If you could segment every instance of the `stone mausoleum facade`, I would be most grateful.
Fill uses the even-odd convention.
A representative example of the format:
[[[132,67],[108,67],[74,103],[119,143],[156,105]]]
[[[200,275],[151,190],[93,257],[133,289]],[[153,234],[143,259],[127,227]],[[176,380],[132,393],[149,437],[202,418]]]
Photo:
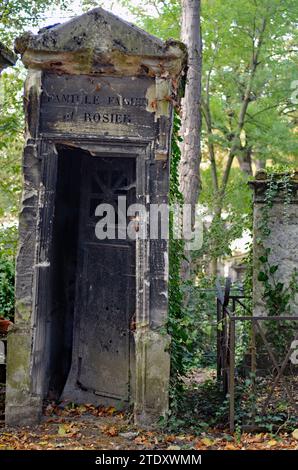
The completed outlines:
[[[161,239],[116,237],[103,240],[96,238],[99,204],[109,204],[117,210],[113,229],[122,230],[128,221],[116,204],[119,197],[126,198],[127,204],[141,204],[148,208],[152,204],[167,203],[169,187],[169,161],[173,107],[186,66],[185,48],[181,43],[173,41],[163,42],[100,8],[97,8],[66,23],[43,29],[36,35],[28,33],[16,40],[16,48],[28,70],[25,86],[26,134],[23,162],[24,185],[20,220],[16,278],[16,302],[15,325],[8,338],[6,421],[9,425],[35,423],[41,418],[43,399],[61,399],[122,407],[133,406],[136,423],[150,426],[167,413],[170,366],[169,345],[170,339],[164,331],[168,307],[168,239]],[[149,218],[145,223],[145,233],[150,234]]]

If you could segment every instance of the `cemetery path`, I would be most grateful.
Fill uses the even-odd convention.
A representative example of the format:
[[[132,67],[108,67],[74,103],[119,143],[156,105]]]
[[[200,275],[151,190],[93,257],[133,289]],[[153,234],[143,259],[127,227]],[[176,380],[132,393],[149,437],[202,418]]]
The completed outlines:
[[[275,436],[266,433],[254,434],[245,434],[232,436],[227,433],[214,429],[197,436],[189,434],[170,434],[159,431],[148,431],[136,428],[131,422],[131,416],[118,412],[113,408],[96,408],[91,405],[83,405],[75,407],[65,407],[49,404],[45,410],[45,415],[41,424],[29,427],[10,428],[4,427],[4,423],[0,424],[0,450],[96,450],[165,449],[169,450],[188,449],[204,450],[208,449],[237,450],[246,449],[253,450],[298,449],[298,429],[292,435],[285,433]]]

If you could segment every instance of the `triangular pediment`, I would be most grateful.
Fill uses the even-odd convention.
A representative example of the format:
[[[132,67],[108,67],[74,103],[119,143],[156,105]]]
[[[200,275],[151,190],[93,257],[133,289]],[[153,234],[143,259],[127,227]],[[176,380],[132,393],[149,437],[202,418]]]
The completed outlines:
[[[83,73],[106,74],[113,73],[127,75],[160,75],[167,73],[172,76],[178,75],[183,67],[186,55],[184,46],[176,41],[169,41],[165,42],[149,34],[137,27],[100,8],[96,8],[65,23],[42,29],[37,35],[27,34],[16,40],[16,50],[21,53],[26,66],[33,68],[49,69],[71,73]]]

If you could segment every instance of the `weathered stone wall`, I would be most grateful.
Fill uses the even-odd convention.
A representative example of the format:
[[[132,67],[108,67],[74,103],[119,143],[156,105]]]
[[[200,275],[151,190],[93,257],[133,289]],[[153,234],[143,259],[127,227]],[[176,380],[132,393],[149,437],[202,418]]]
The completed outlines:
[[[23,154],[23,190],[20,215],[19,216],[19,237],[17,259],[17,266],[15,290],[15,327],[9,332],[8,339],[7,372],[6,397],[6,421],[13,425],[21,422],[25,424],[38,420],[41,409],[41,397],[35,396],[31,394],[32,346],[35,329],[35,319],[33,315],[35,298],[33,290],[36,278],[36,239],[39,204],[39,195],[41,187],[41,164],[38,154],[37,128],[38,120],[38,101],[40,77],[39,71],[28,74],[24,89],[25,101],[26,129],[25,137],[26,141]]]
[[[175,41],[164,42],[106,12],[97,8],[64,24],[44,29],[34,36],[29,32],[16,41],[16,50],[21,53],[24,64],[29,69],[25,87],[26,135],[23,162],[24,184],[20,224],[16,280],[16,320],[14,328],[9,335],[8,350],[6,421],[9,425],[35,423],[42,412],[42,401],[47,395],[51,329],[53,317],[51,312],[54,294],[49,289],[54,261],[52,251],[56,181],[58,169],[58,146],[62,144],[77,147],[94,155],[128,154],[137,156],[137,201],[147,207],[151,203],[167,203],[169,184],[169,161],[173,103],[177,101],[180,78],[185,73],[186,57],[185,46]],[[132,374],[136,384],[132,384],[136,423],[150,426],[167,414],[170,366],[169,339],[162,331],[167,318],[168,300],[168,240],[136,240],[136,256],[135,369]],[[125,107],[136,103],[129,112],[124,111]]]
[[[259,258],[264,254],[264,249],[271,248],[268,258],[269,266],[278,265],[278,269],[274,275],[275,279],[287,286],[288,286],[293,274],[294,270],[298,270],[298,174],[291,178],[291,199],[288,204],[286,193],[281,190],[274,198],[272,208],[268,208],[268,227],[269,231],[268,236],[264,237],[262,227],[264,224],[264,208],[266,205],[266,190],[269,184],[269,178],[264,172],[260,172],[256,177],[255,181],[251,183],[254,190],[254,217],[253,221],[254,227],[253,275],[253,311],[255,316],[263,316],[268,315],[264,298],[264,287],[262,282],[258,280],[259,273],[265,269]],[[298,295],[291,303],[291,308],[292,314],[298,315]]]

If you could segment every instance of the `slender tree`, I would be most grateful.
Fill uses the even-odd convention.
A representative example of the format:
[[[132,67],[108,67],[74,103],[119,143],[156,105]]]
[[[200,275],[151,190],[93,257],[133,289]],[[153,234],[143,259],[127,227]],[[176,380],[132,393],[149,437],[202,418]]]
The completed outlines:
[[[179,183],[181,192],[184,198],[184,202],[191,205],[192,225],[194,225],[195,219],[195,209],[198,199],[200,187],[200,140],[201,122],[200,107],[201,85],[201,51],[200,12],[200,0],[182,0],[182,16],[181,39],[187,47],[188,53],[188,70],[185,91],[185,95],[182,101],[182,109],[181,134],[182,138],[181,147],[181,159],[179,167]],[[189,263],[188,267],[184,266],[183,271],[184,278],[189,274]],[[186,257],[189,258],[189,254],[186,253]]]
[[[219,0],[203,0],[202,16],[204,27],[204,75],[201,101],[203,121],[204,157],[209,160],[210,181],[213,193],[211,214],[213,219],[209,236],[209,251],[212,262],[212,272],[216,276],[218,258],[226,253],[217,249],[227,230],[223,212],[230,212],[228,191],[231,187],[232,169],[239,167],[245,177],[253,175],[253,167],[258,168],[265,166],[266,160],[283,162],[297,154],[298,149],[294,139],[292,116],[296,109],[290,99],[291,77],[295,68],[295,54],[297,50],[297,31],[294,0],[265,0],[261,2],[250,0],[223,3]],[[204,193],[207,186],[203,184]],[[212,234],[216,235],[213,240]]]
[[[202,162],[200,172],[202,183],[199,200],[212,223],[206,224],[203,249],[195,256],[203,260],[205,269],[211,258],[213,274],[217,273],[217,259],[230,254],[230,245],[233,240],[240,237],[247,224],[250,205],[250,196],[246,182],[254,170],[273,163],[290,165],[297,161],[298,149],[296,132],[297,126],[297,105],[292,101],[293,87],[297,77],[297,0],[201,0],[201,20],[203,51],[202,91],[201,96],[202,124],[201,142],[202,150]],[[180,25],[181,9],[186,3],[179,0],[145,0],[139,8],[134,11],[141,27],[164,39],[180,37]],[[147,4],[151,7],[148,14]],[[190,118],[195,119],[191,112]]]

